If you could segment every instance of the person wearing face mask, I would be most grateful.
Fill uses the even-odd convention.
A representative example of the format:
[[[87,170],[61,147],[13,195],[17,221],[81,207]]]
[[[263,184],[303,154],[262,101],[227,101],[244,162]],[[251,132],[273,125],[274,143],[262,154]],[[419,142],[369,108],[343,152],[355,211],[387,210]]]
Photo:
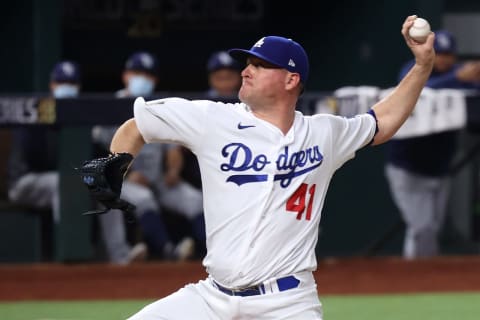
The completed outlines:
[[[121,89],[115,92],[115,98],[134,98],[139,96],[148,97],[153,94],[158,81],[159,66],[157,58],[151,53],[144,51],[138,51],[129,56],[125,64],[121,77],[124,88]],[[108,150],[109,144],[118,126],[95,126],[92,133],[93,139],[99,146],[105,150]]]
[[[81,88],[80,79],[80,71],[79,67],[77,63],[73,61],[61,61],[55,65],[51,73],[50,78],[50,91],[55,99],[68,98],[76,98],[79,94]]]
[[[57,152],[58,144],[58,128],[54,126],[39,126],[17,127],[12,130],[12,147],[8,162],[8,199],[15,204],[36,209],[51,210],[54,223],[58,223],[60,219],[59,208],[59,180]],[[50,75],[50,94],[54,99],[73,98],[78,97],[80,89],[80,70],[78,64],[72,61],[60,61],[53,68]]]
[[[41,209],[52,209],[54,221],[59,222],[58,193],[58,173],[57,148],[58,128],[54,126],[32,126],[14,128],[12,134],[13,138],[12,149],[9,160],[9,187],[8,194],[10,202]],[[79,96],[80,86],[80,70],[78,64],[72,61],[59,61],[53,68],[50,75],[50,94],[54,99],[73,98]]]
[[[172,241],[162,217],[157,195],[153,190],[146,177],[157,176],[162,166],[164,151],[154,147],[145,149],[143,153],[129,171],[128,175],[122,186],[122,195],[130,202],[136,206],[136,217],[143,240],[136,244],[133,248],[143,245],[145,253],[162,259],[177,260],[186,260],[193,254],[194,244],[192,238],[186,238],[176,244]],[[152,54],[145,51],[140,51],[132,54],[126,62],[122,75],[123,88],[115,93],[116,98],[129,98],[141,96],[147,97],[152,95],[158,82],[158,59]],[[100,216],[101,226],[105,243],[110,257],[116,260],[121,259],[130,248],[126,235],[127,231],[123,216],[119,210],[110,210],[109,212]],[[94,126],[92,133],[93,140],[102,156],[108,155],[109,144],[118,126]]]
[[[116,93],[116,97],[121,98],[127,97],[150,96],[153,94],[158,81],[158,62],[156,57],[151,53],[144,51],[140,51],[132,54],[125,63],[125,67],[122,76],[122,81],[125,87]]]

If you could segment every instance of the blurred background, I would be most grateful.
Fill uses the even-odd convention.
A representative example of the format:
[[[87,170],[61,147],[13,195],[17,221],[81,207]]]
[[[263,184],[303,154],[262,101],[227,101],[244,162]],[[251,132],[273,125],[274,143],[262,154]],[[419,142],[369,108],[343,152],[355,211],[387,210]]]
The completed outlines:
[[[293,38],[304,45],[310,55],[312,72],[307,88],[313,90],[332,90],[345,85],[373,85],[385,87],[395,84],[399,66],[411,56],[400,35],[400,28],[405,16],[414,13],[427,18],[433,29],[448,27],[458,36],[460,54],[467,56],[479,56],[480,44],[475,30],[479,24],[480,2],[472,0],[416,0],[384,2],[379,0],[359,1],[298,1],[281,3],[271,0],[170,0],[111,0],[107,1],[83,0],[19,0],[6,2],[2,5],[0,38],[3,44],[0,62],[4,75],[0,81],[0,89],[2,93],[47,91],[49,70],[56,61],[67,58],[80,62],[83,70],[83,91],[88,92],[107,92],[116,90],[121,86],[120,75],[125,60],[130,53],[138,49],[154,51],[159,57],[162,80],[160,90],[171,91],[198,91],[206,88],[204,74],[205,62],[212,51],[235,47],[250,47],[254,41],[265,35],[280,35]]]
[[[159,57],[159,83],[156,89],[166,95],[206,91],[208,87],[205,68],[207,59],[212,52],[234,47],[248,48],[264,35],[279,35],[292,38],[303,45],[310,57],[311,67],[307,93],[327,94],[343,86],[372,86],[387,88],[396,85],[399,68],[412,56],[399,32],[406,16],[413,14],[426,18],[434,29],[447,28],[457,37],[459,58],[463,60],[480,58],[480,2],[476,0],[332,1],[210,0],[17,0],[3,2],[1,6],[0,94],[3,98],[0,119],[6,115],[8,97],[47,95],[51,68],[56,62],[65,59],[77,61],[82,68],[82,93],[109,96],[122,87],[121,76],[127,57],[134,51],[147,50]],[[321,225],[318,253],[320,257],[348,255],[400,255],[404,230],[397,210],[392,201],[383,172],[384,150],[380,147],[372,150],[361,151],[357,160],[347,164],[335,177],[328,194]],[[477,204],[477,158],[474,152],[457,176],[442,243],[445,254],[477,254],[479,238]],[[43,240],[45,227],[31,215],[8,214],[15,211],[6,201],[6,170],[2,170],[0,178],[3,203],[0,209],[0,262],[45,260]],[[76,203],[65,204],[72,220],[65,219],[63,223],[73,223],[63,231],[45,231],[56,233],[57,243],[47,259],[62,261],[87,261],[99,259],[94,247],[99,241],[95,222],[80,216],[81,210]],[[15,123],[2,120],[1,135],[2,150],[0,164],[5,169],[9,150],[9,131]],[[460,153],[468,153],[475,144],[477,133],[475,123],[463,130],[464,138]],[[85,158],[75,158],[74,152],[63,170],[70,170]],[[74,177],[66,183],[76,192],[83,187]],[[77,149],[76,140],[70,140],[70,148],[65,154]],[[72,236],[73,229],[81,232]],[[70,197],[86,197],[69,194]]]

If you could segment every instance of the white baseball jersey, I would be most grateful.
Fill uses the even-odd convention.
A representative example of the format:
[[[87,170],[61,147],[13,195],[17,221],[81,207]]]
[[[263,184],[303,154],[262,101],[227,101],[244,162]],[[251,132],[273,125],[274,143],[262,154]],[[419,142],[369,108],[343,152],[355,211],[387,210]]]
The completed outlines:
[[[373,116],[366,114],[350,118],[328,115],[305,116],[300,112],[296,111],[294,123],[286,135],[273,125],[254,116],[247,105],[241,103],[231,104],[209,101],[192,101],[179,98],[170,98],[146,102],[141,97],[135,101],[134,110],[136,123],[146,142],[174,142],[183,144],[191,149],[197,156],[202,176],[208,252],[203,262],[209,274],[219,283],[230,288],[241,288],[257,284],[270,278],[284,276],[306,270],[316,270],[315,250],[322,208],[329,183],[334,172],[348,160],[354,157],[356,151],[370,142],[375,134],[376,122]]]

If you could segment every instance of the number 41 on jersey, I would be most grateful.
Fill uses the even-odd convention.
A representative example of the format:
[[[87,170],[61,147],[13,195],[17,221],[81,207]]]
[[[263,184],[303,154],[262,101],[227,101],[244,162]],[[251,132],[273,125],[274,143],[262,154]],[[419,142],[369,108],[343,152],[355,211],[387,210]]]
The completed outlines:
[[[287,201],[286,206],[287,211],[297,212],[296,220],[301,220],[306,207],[306,213],[305,220],[311,220],[312,205],[316,186],[316,184],[309,186],[308,184],[302,183],[296,191],[292,195]],[[308,196],[308,202],[306,201]]]

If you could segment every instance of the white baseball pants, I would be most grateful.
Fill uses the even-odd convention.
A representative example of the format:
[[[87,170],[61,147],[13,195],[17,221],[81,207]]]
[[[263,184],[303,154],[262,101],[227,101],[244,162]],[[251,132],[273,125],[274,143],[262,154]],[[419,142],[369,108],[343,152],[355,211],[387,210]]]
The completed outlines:
[[[322,308],[318,298],[315,281],[311,272],[305,272],[294,275],[300,282],[299,287],[280,292],[276,291],[260,295],[243,297],[227,295],[216,288],[211,277],[194,284],[190,284],[170,295],[148,305],[127,320],[183,320],[187,319],[206,320],[279,320],[283,319],[294,320],[322,320]]]

